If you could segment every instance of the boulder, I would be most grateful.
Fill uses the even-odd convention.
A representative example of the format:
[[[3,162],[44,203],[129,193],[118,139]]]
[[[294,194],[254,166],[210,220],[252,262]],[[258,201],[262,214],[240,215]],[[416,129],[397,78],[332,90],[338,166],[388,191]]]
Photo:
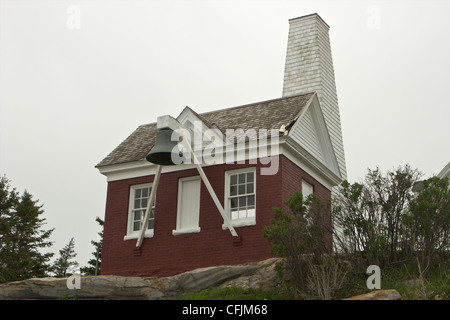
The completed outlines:
[[[391,290],[376,290],[365,294],[359,295],[344,299],[345,300],[402,300],[401,296],[398,291],[394,289],[389,289]]]
[[[129,277],[109,275],[95,276],[82,276],[78,279],[79,289],[74,288],[70,278],[34,278],[21,281],[0,284],[0,299],[57,299],[63,297],[67,298],[88,299],[170,299],[185,293],[198,291],[212,286],[235,286],[247,288],[261,289],[266,291],[273,290],[280,281],[274,269],[280,258],[271,258],[263,261],[237,265],[202,268],[169,277]]]

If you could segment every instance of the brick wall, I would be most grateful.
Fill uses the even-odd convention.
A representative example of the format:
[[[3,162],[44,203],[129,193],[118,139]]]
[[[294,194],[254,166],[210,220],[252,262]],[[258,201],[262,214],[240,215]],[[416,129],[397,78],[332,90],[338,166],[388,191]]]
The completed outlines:
[[[331,191],[321,184],[310,175],[296,165],[288,159],[283,157],[282,165],[283,183],[282,194],[283,202],[288,199],[293,195],[298,192],[302,192],[302,178],[307,182],[313,186],[313,190],[315,195],[323,200],[327,200],[331,198]],[[332,234],[327,234],[324,240],[327,246],[327,249],[331,251],[332,249]],[[327,227],[331,230],[331,208],[329,214],[325,222],[327,223]],[[283,208],[287,210],[287,208],[283,203]]]
[[[202,230],[198,233],[172,235],[172,230],[176,228],[178,178],[198,175],[196,169],[162,174],[157,193],[155,214],[154,237],[144,239],[139,257],[134,254],[136,240],[124,240],[127,229],[130,185],[153,182],[153,176],[148,176],[109,182],[108,185],[102,256],[102,274],[109,274],[133,276],[167,276],[197,268],[215,265],[234,264],[263,260],[270,257],[270,244],[262,237],[262,227],[268,224],[273,215],[272,207],[279,206],[290,196],[301,189],[301,179],[305,179],[314,186],[314,192],[320,197],[329,198],[331,192],[285,157],[280,155],[280,166],[277,175],[265,176],[260,175],[260,165],[244,165],[228,164],[206,167],[204,170],[222,204],[224,200],[225,171],[246,167],[256,167],[257,180],[256,193],[256,225],[235,228],[242,242],[236,243],[228,230],[222,230],[223,220],[205,186],[202,181],[201,189],[199,226]]]
[[[314,194],[318,197],[322,199],[330,199],[332,193],[326,187],[321,184],[315,179],[288,159],[282,156],[281,166],[283,178],[282,195],[283,202],[288,199],[297,192],[301,192],[302,183],[302,179],[312,185],[314,190]]]

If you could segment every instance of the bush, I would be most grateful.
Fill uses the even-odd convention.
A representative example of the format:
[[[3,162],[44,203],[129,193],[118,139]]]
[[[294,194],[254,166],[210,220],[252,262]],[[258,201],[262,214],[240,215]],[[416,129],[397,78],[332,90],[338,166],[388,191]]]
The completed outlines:
[[[450,240],[449,236],[450,230],[450,191],[448,178],[442,179],[435,177],[423,181],[423,187],[418,193],[416,197],[410,202],[410,212],[404,217],[405,231],[405,246],[404,250],[408,252],[410,257],[416,255],[420,264],[426,268],[431,267],[439,260],[439,256],[447,254],[450,249]]]
[[[286,211],[278,207],[273,208],[275,214],[269,226],[264,227],[263,232],[265,238],[272,243],[271,252],[279,256],[286,258],[284,263],[278,266],[281,275],[285,269],[292,276],[299,298],[312,298],[331,299],[344,283],[345,279],[345,273],[340,261],[336,256],[332,256],[330,204],[312,195],[305,199],[301,193],[297,193],[284,203],[290,210]]]
[[[374,170],[369,170],[363,182],[351,184],[346,181],[342,183],[340,191],[333,201],[333,212],[334,238],[337,251],[351,255],[354,259],[354,265],[369,265],[374,264],[386,269],[394,267],[399,264],[419,262],[422,267],[427,270],[438,260],[438,255],[449,251],[450,247],[449,233],[450,227],[450,199],[449,178],[442,179],[435,177],[423,181],[421,190],[414,192],[413,187],[421,174],[407,165],[383,175],[378,168]]]
[[[374,264],[384,267],[405,259],[404,253],[401,249],[404,244],[405,225],[401,223],[409,211],[409,204],[413,197],[412,187],[421,174],[407,165],[404,168],[400,167],[393,172],[387,172],[384,176],[379,169],[369,170],[363,182],[351,184],[346,181],[342,183],[340,190],[334,200],[333,216],[334,228],[334,238],[337,251],[349,254],[362,253],[358,257],[367,261],[368,265]],[[355,265],[359,265],[361,261],[355,261]]]
[[[370,265],[378,265],[388,280],[394,274],[401,275],[405,266],[416,265],[417,269],[415,276],[421,284],[419,297],[426,298],[436,292],[438,297],[448,297],[447,281],[441,279],[448,276],[448,257],[450,250],[450,191],[448,178],[440,179],[435,176],[422,182],[423,188],[416,192],[412,190],[421,175],[418,170],[406,165],[384,174],[377,168],[368,172],[364,180],[358,183],[343,182],[333,199],[332,216],[329,203],[321,200],[312,195],[305,200],[300,192],[287,199],[284,208],[274,207],[274,215],[270,225],[264,228],[264,237],[272,244],[271,253],[285,258],[285,262],[277,268],[281,273],[290,274],[298,296],[307,299],[311,298],[328,299],[346,297],[366,291],[366,268]],[[418,297],[416,291],[413,296]],[[395,284],[402,286],[401,282]]]

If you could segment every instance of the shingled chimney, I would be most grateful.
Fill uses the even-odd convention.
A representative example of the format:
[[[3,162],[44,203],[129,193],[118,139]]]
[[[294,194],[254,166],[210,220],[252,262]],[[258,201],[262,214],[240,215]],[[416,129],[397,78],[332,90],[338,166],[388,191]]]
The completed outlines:
[[[283,87],[283,97],[311,92],[316,92],[325,118],[334,150],[336,154],[338,163],[342,178],[346,180],[346,169],[341,128],[340,116],[337,96],[333,64],[329,36],[329,27],[317,13],[288,20],[289,22],[289,31]]]

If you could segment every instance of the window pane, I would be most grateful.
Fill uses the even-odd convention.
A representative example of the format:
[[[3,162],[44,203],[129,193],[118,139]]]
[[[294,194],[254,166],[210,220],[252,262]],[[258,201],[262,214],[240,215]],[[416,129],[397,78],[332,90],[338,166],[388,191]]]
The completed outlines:
[[[242,172],[244,173],[233,174],[229,175],[229,196],[228,201],[230,218],[233,220],[240,219],[255,218],[256,213],[255,204],[255,194],[256,190],[255,181],[255,172]]]
[[[232,198],[231,201],[231,208],[233,209],[238,207],[238,199],[236,198]]]
[[[245,208],[246,206],[246,201],[247,197],[239,197],[239,208],[242,209],[240,208]]]
[[[148,229],[153,229],[154,227],[154,219],[149,219],[148,224]]]
[[[248,206],[254,206],[255,202],[255,197],[253,194],[252,196],[248,196],[247,198],[247,202]]]
[[[135,199],[137,199],[141,197],[141,189],[136,189],[135,192]]]
[[[235,186],[231,186],[230,189],[230,195],[232,196],[237,195],[237,187]]]
[[[151,185],[146,187],[137,187],[139,188],[134,187],[131,189],[133,193],[133,199],[130,205],[132,206],[131,211],[131,220],[130,222],[131,226],[130,228],[132,232],[136,232],[140,230],[143,225],[143,221],[148,203],[151,190]],[[150,214],[148,225],[148,229],[153,229],[154,208]]]
[[[154,219],[155,215],[155,210],[153,207],[150,214],[150,219]]]

